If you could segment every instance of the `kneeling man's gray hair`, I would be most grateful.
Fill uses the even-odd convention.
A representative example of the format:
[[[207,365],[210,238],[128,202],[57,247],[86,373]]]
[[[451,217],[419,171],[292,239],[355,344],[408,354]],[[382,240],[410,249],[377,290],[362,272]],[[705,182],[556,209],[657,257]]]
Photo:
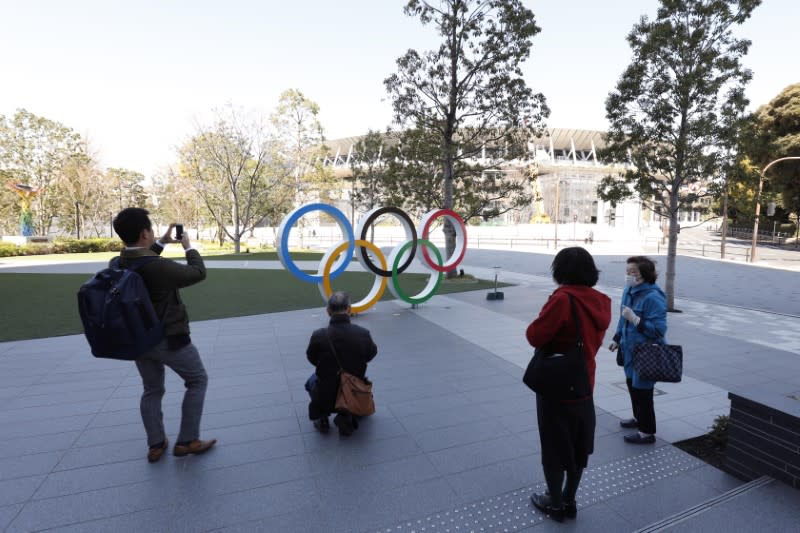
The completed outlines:
[[[351,304],[349,295],[345,292],[341,291],[337,291],[332,294],[328,301],[328,308],[331,313],[345,312],[349,309]]]

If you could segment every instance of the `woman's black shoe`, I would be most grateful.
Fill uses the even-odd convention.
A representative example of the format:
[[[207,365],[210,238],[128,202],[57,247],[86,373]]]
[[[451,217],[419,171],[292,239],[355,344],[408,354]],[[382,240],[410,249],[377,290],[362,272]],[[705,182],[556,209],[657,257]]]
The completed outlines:
[[[621,428],[630,429],[638,428],[639,426],[638,422],[635,418],[631,418],[632,419],[620,420],[620,424]]]
[[[565,511],[564,507],[554,507],[551,502],[549,494],[546,493],[542,494],[533,493],[530,497],[531,501],[535,507],[557,522],[563,522],[565,517]]]
[[[563,509],[565,517],[571,519],[575,519],[577,514],[577,506],[575,501],[569,502],[565,500]]]

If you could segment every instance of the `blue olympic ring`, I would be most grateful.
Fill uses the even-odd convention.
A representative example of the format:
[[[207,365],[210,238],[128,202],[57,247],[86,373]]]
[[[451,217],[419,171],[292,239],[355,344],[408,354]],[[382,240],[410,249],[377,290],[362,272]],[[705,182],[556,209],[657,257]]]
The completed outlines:
[[[299,269],[291,258],[288,252],[289,248],[288,244],[290,230],[297,221],[305,214],[312,211],[322,211],[335,219],[345,237],[348,246],[340,265],[330,273],[330,280],[334,279],[344,272],[352,259],[355,249],[355,238],[352,226],[342,211],[331,205],[320,203],[312,203],[298,208],[284,218],[279,229],[280,240],[277,252],[279,259],[285,268],[300,280],[312,283],[320,283],[324,280],[322,274],[314,275],[308,274]]]

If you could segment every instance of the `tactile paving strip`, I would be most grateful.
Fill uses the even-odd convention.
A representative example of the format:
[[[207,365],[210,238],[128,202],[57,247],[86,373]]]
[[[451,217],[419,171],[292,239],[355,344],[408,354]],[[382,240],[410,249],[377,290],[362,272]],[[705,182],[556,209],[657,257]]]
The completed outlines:
[[[531,492],[544,491],[545,485],[541,484],[534,486],[528,486],[493,497],[420,518],[377,530],[377,533],[411,533],[498,532],[509,533],[528,528],[544,520],[545,516],[533,507],[529,499]],[[663,446],[650,452],[594,467],[587,468],[584,472],[576,499],[579,509],[641,488],[704,464],[693,457],[670,446]]]

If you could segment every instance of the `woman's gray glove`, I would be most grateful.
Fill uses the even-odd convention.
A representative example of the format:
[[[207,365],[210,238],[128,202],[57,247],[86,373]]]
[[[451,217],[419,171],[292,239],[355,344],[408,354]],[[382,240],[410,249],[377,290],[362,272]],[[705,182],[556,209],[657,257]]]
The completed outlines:
[[[622,317],[633,324],[634,326],[638,326],[640,321],[640,317],[635,314],[632,309],[626,306],[622,306]]]

